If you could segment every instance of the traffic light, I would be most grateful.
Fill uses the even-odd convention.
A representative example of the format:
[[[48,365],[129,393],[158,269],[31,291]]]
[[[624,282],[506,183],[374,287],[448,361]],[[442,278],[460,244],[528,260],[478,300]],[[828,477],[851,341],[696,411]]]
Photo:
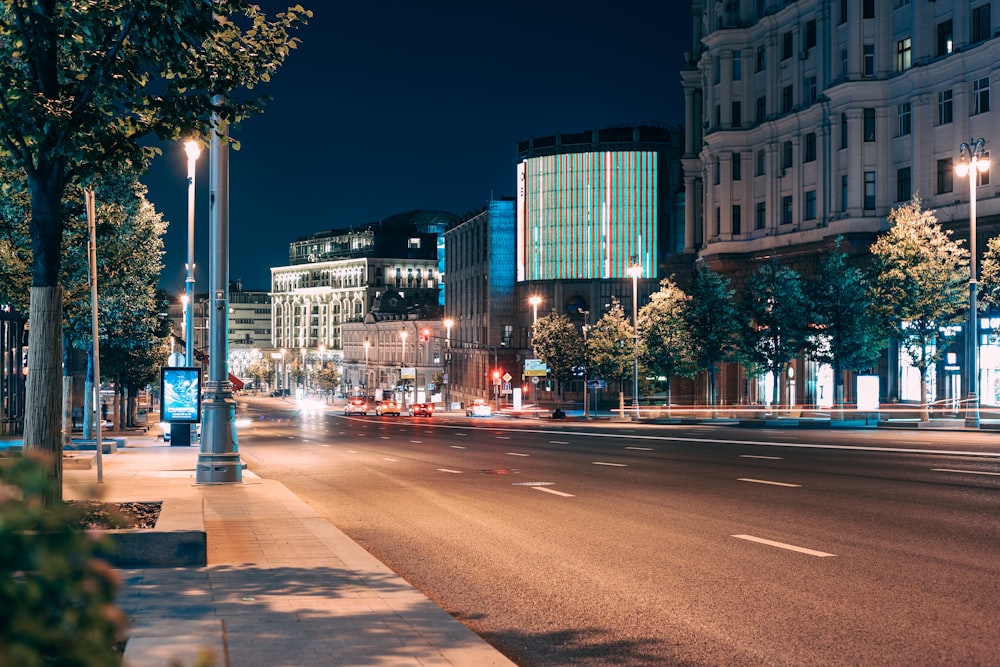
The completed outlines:
[[[492,374],[494,384],[499,384],[500,382],[500,371],[498,370],[494,370]]]

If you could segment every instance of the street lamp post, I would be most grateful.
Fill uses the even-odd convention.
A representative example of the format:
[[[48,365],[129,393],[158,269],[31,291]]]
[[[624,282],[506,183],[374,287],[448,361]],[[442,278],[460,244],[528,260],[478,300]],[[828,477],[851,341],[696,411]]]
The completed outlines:
[[[201,151],[199,143],[193,139],[184,143],[187,160],[188,208],[188,224],[187,257],[184,304],[185,328],[185,362],[187,366],[194,366],[194,341],[193,294],[195,281],[194,274],[194,236],[195,206],[195,181],[196,163]]]
[[[445,410],[450,409],[450,391],[451,379],[450,375],[451,367],[451,331],[454,321],[450,319],[445,319],[443,323],[446,329],[446,348],[447,348],[445,360]]]
[[[536,295],[529,297],[529,302],[533,308],[533,325],[537,320],[538,307],[541,302],[541,297]]]
[[[634,350],[633,349],[634,362],[633,385],[633,399],[634,419],[639,420],[640,416],[638,398],[638,343],[637,312],[637,281],[642,271],[642,266],[638,262],[638,258],[633,258],[634,263],[628,268],[628,274],[631,276],[633,285],[633,316],[632,314],[633,326]]]
[[[590,329],[588,322],[590,311],[581,309],[577,311],[584,316],[584,322],[582,329],[584,344],[584,352],[585,356],[584,361],[583,405],[583,416],[585,420],[589,418],[588,389],[589,361],[589,356],[586,351],[586,347],[587,335]]]
[[[406,386],[405,381],[403,378],[403,368],[405,364],[406,341],[408,336],[408,332],[404,330],[399,333],[402,340],[400,371],[400,380],[402,399],[400,409],[402,410],[406,408]]]
[[[366,338],[363,343],[365,356],[364,371],[363,386],[364,384],[366,399],[369,392],[368,381],[368,363],[369,357],[370,341]]]
[[[967,360],[968,386],[967,409],[965,421],[966,427],[979,429],[980,423],[978,392],[978,343],[977,265],[976,230],[976,187],[979,173],[985,172],[989,169],[990,161],[984,154],[985,140],[972,138],[969,143],[960,144],[960,161],[955,167],[957,175],[969,178],[970,202],[970,267],[969,290],[969,308],[967,332]]]

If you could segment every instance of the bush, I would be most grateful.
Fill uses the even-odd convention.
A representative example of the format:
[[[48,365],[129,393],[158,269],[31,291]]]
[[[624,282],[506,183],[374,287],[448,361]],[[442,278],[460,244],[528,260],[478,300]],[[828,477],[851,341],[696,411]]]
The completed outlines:
[[[49,481],[41,462],[26,456],[0,458],[0,665],[80,667],[106,667],[121,664],[120,642],[124,639],[125,616],[113,603],[119,581],[113,570],[100,558],[108,546],[93,534],[80,528],[80,510],[60,501],[53,507],[45,507]]]

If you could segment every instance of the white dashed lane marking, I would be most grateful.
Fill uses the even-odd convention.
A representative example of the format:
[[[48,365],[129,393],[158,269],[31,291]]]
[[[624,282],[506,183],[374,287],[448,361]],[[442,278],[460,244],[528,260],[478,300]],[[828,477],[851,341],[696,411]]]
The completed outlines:
[[[763,480],[748,478],[738,478],[738,481],[761,484],[785,487],[790,487],[795,488],[802,486],[799,484],[795,484],[772,481],[767,480]]]
[[[532,486],[533,489],[562,497],[575,497],[574,495],[562,492],[552,489],[548,487],[540,486]]]
[[[615,467],[628,467],[627,464],[615,463],[596,461],[591,463],[594,465],[597,465]]]
[[[749,535],[731,535],[735,538],[754,542],[817,557],[834,557],[835,554],[815,550],[753,536]]]
[[[931,471],[943,472],[961,474],[989,475],[990,476],[1000,476],[1000,473],[996,472],[980,471],[969,470],[951,469],[931,469]]]

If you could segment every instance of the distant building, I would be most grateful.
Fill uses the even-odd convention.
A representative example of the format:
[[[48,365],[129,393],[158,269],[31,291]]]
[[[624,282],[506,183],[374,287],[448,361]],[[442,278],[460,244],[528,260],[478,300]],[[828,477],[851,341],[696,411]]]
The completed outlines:
[[[453,402],[468,402],[475,398],[496,397],[498,390],[504,390],[504,385],[494,386],[493,372],[507,373],[520,383],[523,355],[514,348],[514,333],[519,317],[516,299],[516,235],[515,202],[510,199],[492,200],[483,210],[466,217],[445,233],[446,262],[448,269],[445,304],[446,336],[450,344],[445,350],[445,370],[448,376],[448,391]]]
[[[344,344],[342,325],[347,322],[363,322],[378,297],[387,292],[397,293],[423,315],[439,313],[441,306],[441,263],[439,246],[442,233],[458,216],[440,211],[417,210],[395,215],[380,222],[360,227],[317,233],[290,243],[289,266],[272,267],[272,339],[274,347],[295,350],[323,350],[341,356]]]

